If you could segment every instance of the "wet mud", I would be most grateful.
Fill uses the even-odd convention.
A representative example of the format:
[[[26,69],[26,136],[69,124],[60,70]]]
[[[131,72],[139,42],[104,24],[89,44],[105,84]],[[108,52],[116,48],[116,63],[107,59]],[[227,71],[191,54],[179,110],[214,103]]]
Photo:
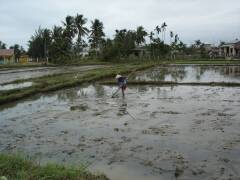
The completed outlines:
[[[94,172],[103,172],[111,179],[117,180],[124,179],[148,179],[152,180],[167,179],[239,179],[240,159],[240,120],[240,88],[236,87],[177,86],[173,87],[143,86],[130,86],[127,90],[126,97],[122,98],[120,92],[118,98],[111,98],[112,94],[117,88],[112,86],[92,85],[87,85],[42,95],[38,95],[16,103],[0,106],[0,152],[12,153],[16,152],[26,154],[41,163],[54,162],[75,165],[85,163]]]

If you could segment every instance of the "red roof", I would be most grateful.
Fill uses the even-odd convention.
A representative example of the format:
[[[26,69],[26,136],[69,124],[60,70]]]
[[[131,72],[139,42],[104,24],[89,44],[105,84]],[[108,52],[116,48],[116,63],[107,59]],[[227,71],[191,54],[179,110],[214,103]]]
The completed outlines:
[[[0,49],[0,56],[13,56],[14,54],[14,50],[12,49]]]

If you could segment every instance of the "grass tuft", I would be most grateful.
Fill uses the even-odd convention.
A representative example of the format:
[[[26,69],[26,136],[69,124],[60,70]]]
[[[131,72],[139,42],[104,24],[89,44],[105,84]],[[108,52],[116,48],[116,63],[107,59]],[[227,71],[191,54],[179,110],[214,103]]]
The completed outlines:
[[[12,155],[0,154],[0,180],[2,176],[8,178],[6,179],[31,180],[108,180],[108,178],[104,175],[96,175],[91,173],[84,167],[75,168],[75,167],[68,168],[64,166],[53,164],[48,164],[44,166],[41,166],[37,164],[18,155]]]

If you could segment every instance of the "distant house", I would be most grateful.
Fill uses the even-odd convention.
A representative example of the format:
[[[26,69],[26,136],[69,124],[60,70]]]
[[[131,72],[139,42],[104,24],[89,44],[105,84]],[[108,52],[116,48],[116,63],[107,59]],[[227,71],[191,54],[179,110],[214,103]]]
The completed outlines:
[[[150,56],[150,52],[146,47],[142,46],[138,47],[137,47],[133,49],[132,48],[132,52],[135,56],[140,57],[144,57],[148,56],[146,57]]]
[[[21,55],[18,62],[22,64],[27,64],[30,60],[30,59],[28,55]]]
[[[232,42],[224,43],[224,44],[220,46],[219,55],[222,57],[224,57],[228,59],[229,57],[229,59],[234,58],[240,58],[240,40],[236,39],[236,40]]]
[[[0,49],[0,64],[9,64],[14,63],[14,58],[15,60],[14,54],[14,50],[12,49]]]

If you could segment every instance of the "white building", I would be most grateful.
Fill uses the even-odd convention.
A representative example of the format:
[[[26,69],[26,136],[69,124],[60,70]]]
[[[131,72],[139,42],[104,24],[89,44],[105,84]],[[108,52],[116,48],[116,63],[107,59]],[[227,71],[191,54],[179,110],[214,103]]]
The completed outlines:
[[[221,57],[230,58],[240,58],[240,40],[236,39],[235,41],[231,42],[225,43],[219,47],[219,54]]]

